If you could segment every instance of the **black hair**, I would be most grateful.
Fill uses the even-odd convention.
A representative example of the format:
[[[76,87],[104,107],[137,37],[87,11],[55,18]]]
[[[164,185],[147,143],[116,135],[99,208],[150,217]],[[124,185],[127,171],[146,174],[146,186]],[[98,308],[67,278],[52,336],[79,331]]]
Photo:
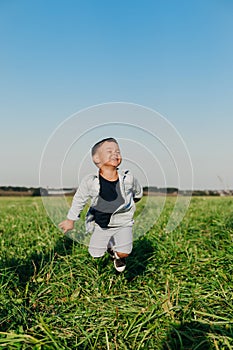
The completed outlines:
[[[101,145],[105,142],[113,142],[117,144],[118,146],[118,144],[117,140],[111,137],[109,137],[104,139],[103,139],[98,142],[92,147],[91,152],[92,157],[93,157]]]

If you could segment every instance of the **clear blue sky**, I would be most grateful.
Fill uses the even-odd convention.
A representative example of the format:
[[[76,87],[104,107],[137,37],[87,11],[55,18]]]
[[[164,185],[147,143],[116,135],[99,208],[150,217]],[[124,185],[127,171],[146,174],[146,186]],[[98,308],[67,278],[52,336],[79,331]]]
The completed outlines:
[[[182,136],[189,150],[194,170],[194,188],[233,188],[233,55],[233,4],[231,0],[176,0],[116,1],[42,0],[38,1],[24,0],[0,0],[0,108],[1,124],[0,185],[16,185],[39,186],[39,163],[45,143],[56,127],[72,114],[84,108],[101,103],[122,101],[139,104],[156,110],[170,121]]]

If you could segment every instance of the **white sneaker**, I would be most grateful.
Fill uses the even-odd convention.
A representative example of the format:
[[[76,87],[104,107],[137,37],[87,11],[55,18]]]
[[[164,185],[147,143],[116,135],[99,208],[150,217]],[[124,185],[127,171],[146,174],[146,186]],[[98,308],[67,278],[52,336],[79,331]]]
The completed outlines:
[[[116,253],[115,252],[114,265],[115,269],[119,272],[123,272],[125,270],[126,266],[126,260],[127,259],[123,258],[116,257]]]

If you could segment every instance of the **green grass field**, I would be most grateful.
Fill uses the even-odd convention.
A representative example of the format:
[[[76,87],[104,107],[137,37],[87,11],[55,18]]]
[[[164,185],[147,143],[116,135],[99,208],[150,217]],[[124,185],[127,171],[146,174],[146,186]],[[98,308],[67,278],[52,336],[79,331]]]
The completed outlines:
[[[46,215],[40,198],[0,198],[0,245],[0,349],[99,349],[104,350],[155,349],[199,349],[233,349],[233,198],[227,197],[200,198],[194,197],[187,213],[180,225],[172,233],[167,233],[164,228],[174,204],[175,198],[168,198],[164,209],[155,226],[134,243],[134,249],[127,262],[127,270],[121,274],[116,273],[108,256],[95,260],[90,257],[86,247],[63,236]],[[138,214],[143,207],[143,200],[137,204]],[[158,198],[154,196],[155,206]]]

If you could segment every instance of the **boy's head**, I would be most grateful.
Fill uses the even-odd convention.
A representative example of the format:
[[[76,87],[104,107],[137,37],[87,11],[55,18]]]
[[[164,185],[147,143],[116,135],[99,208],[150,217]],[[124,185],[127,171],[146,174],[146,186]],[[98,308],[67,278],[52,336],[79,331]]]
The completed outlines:
[[[93,161],[99,169],[100,167],[107,166],[117,168],[120,164],[122,159],[118,143],[114,138],[109,137],[101,140],[94,145],[91,150],[91,153]]]

